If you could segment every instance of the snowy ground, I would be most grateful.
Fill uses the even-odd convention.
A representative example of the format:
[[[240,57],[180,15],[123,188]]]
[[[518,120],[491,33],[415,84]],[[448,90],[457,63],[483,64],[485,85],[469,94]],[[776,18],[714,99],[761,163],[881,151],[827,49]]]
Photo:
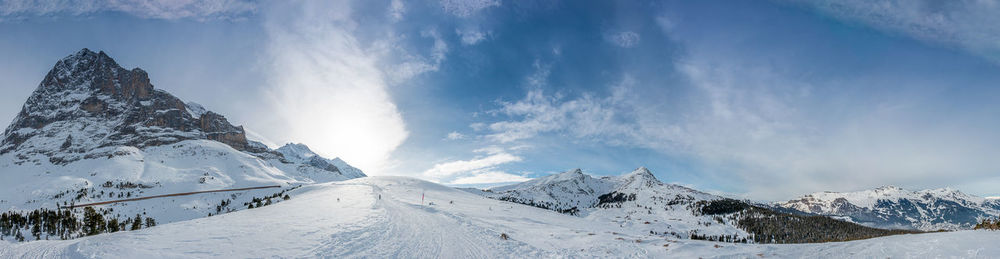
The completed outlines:
[[[112,233],[65,241],[38,241],[23,243],[0,242],[0,258],[100,258],[283,257],[367,257],[474,258],[513,257],[517,258],[586,257],[694,258],[698,257],[833,258],[855,257],[870,258],[902,257],[919,258],[949,257],[968,258],[988,258],[1000,255],[1000,232],[971,231],[895,236],[851,242],[796,245],[768,245],[732,244],[701,241],[666,239],[616,224],[561,214],[546,210],[484,198],[467,192],[411,178],[395,177],[368,177],[348,181],[305,186],[290,193],[292,200],[260,208],[162,225],[137,231]],[[501,233],[509,236],[508,240],[501,239]]]

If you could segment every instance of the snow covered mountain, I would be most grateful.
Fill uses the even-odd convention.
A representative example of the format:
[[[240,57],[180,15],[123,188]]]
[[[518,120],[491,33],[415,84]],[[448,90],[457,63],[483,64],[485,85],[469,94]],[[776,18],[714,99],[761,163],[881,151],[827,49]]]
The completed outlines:
[[[309,258],[320,257],[349,258],[674,258],[922,258],[987,258],[1000,254],[1000,235],[989,231],[965,231],[892,236],[856,241],[815,244],[736,244],[666,237],[614,222],[597,221],[518,204],[489,199],[433,183],[405,177],[367,177],[347,181],[308,185],[289,192],[293,198],[275,205],[130,231],[96,235],[70,240],[16,243],[0,242],[0,257],[19,258],[181,258],[204,257],[270,258],[279,257]]]
[[[538,178],[518,184],[491,188],[479,193],[490,198],[534,206],[605,222],[613,222],[620,225],[679,238],[687,238],[693,234],[749,236],[746,232],[731,224],[712,224],[717,222],[712,216],[698,214],[695,202],[702,201],[720,200],[724,198],[677,185],[661,183],[646,167],[641,167],[625,175],[595,178],[576,169],[561,173]]]
[[[600,222],[611,222],[622,227],[665,237],[699,239],[727,242],[792,243],[826,242],[852,240],[897,234],[912,233],[907,231],[878,229],[825,217],[813,217],[779,211],[759,204],[717,196],[678,185],[661,183],[647,168],[641,167],[631,172],[620,176],[591,177],[578,169],[539,178],[522,183],[479,191],[468,191],[490,198],[543,208]]]
[[[300,164],[300,167],[311,167],[324,169],[328,171],[337,173],[345,178],[350,179],[366,176],[361,170],[351,166],[339,158],[329,159],[320,156],[313,152],[305,144],[289,143],[275,150],[282,154],[286,160],[295,163]]]
[[[982,219],[1000,216],[1000,202],[966,194],[956,189],[947,188],[911,191],[892,186],[884,186],[876,189],[853,192],[820,192],[806,195],[798,199],[776,203],[775,206],[816,214],[840,217],[847,220],[875,227],[916,229],[928,231],[942,229],[950,230],[969,229]]]
[[[0,148],[0,172],[4,180],[0,185],[0,210],[19,212],[68,205],[174,193],[275,185],[279,188],[208,194],[129,202],[97,206],[111,217],[128,217],[141,213],[162,222],[180,221],[244,208],[255,198],[270,196],[301,184],[351,179],[366,176],[361,171],[338,159],[331,160],[320,157],[301,144],[296,146],[309,153],[275,151],[258,142],[247,140],[243,127],[230,124],[225,117],[194,103],[186,103],[163,90],[154,88],[146,72],[138,68],[129,70],[121,67],[105,53],[83,49],[58,61],[27,100],[20,112],[4,132]]]
[[[677,185],[665,184],[656,179],[645,167],[641,167],[632,172],[621,176],[606,176],[598,179],[583,173],[581,169],[576,169],[561,173],[538,178],[521,183],[487,189],[485,195],[492,198],[527,204],[560,211],[566,211],[597,207],[603,204],[610,204],[623,195],[629,196],[641,192],[647,196],[672,196],[676,199],[688,201],[701,200],[713,200],[722,198]],[[651,189],[655,193],[645,193]]]

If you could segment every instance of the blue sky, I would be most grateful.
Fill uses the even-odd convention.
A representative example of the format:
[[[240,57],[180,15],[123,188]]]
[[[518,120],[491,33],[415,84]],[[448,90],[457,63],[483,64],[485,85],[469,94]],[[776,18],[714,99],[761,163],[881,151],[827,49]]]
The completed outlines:
[[[494,0],[390,1],[70,1],[60,2],[1,0],[0,9],[0,119],[10,121],[29,94],[57,60],[83,47],[105,51],[125,66],[147,69],[155,86],[223,114],[270,145],[301,141],[327,157],[339,156],[373,175],[409,175],[448,184],[481,186],[526,179],[578,168],[595,175],[619,174],[646,165],[661,180],[754,199],[779,200],[814,191],[848,191],[891,185],[914,189],[952,186],[975,195],[1000,196],[1000,165],[994,162],[1000,151],[1000,35],[1000,1],[504,1]]]

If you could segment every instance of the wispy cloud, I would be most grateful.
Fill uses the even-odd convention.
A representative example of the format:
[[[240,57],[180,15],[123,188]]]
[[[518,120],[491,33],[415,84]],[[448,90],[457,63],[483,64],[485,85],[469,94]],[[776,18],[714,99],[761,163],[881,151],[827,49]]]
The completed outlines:
[[[988,0],[966,0],[946,1],[924,0],[831,0],[812,1],[790,0],[788,1],[811,7],[840,19],[859,23],[892,33],[903,35],[936,44],[941,44],[965,50],[974,54],[983,56],[996,62],[1000,62],[1000,25],[1000,2]]]
[[[490,171],[495,171],[495,167],[502,164],[521,161],[522,158],[505,152],[501,152],[468,160],[459,160],[436,164],[430,169],[424,172],[423,176],[431,179],[444,180],[453,178],[462,175],[480,173]]]
[[[458,140],[465,139],[466,137],[465,135],[456,131],[455,131],[448,133],[445,138],[445,139],[450,140]]]
[[[497,110],[491,111],[492,114],[504,116],[511,119],[494,122],[485,127],[491,132],[484,136],[493,141],[501,143],[507,143],[531,138],[544,133],[560,133],[579,138],[612,136],[614,138],[631,135],[635,130],[635,126],[621,120],[620,113],[624,112],[623,101],[628,87],[635,83],[631,77],[625,76],[620,83],[612,87],[614,94],[606,97],[600,97],[587,93],[578,98],[565,100],[561,97],[556,95],[547,95],[539,88],[529,90],[524,98],[515,102],[500,102]],[[539,84],[545,81],[545,77],[540,77],[536,74],[529,77],[529,84]],[[536,67],[540,70],[547,70],[542,67]]]
[[[501,183],[520,182],[527,181],[531,179],[520,175],[497,171],[488,171],[484,172],[475,173],[471,176],[461,177],[449,183],[451,184],[490,184]]]
[[[388,76],[390,83],[395,84],[409,80],[418,75],[426,73],[438,71],[440,66],[446,59],[449,51],[449,47],[447,43],[435,28],[431,28],[420,31],[420,36],[425,39],[431,40],[432,44],[426,55],[420,55],[413,52],[398,45],[398,42],[382,42],[386,46],[382,46],[380,50],[380,55],[388,59],[396,61],[390,63],[385,70]]]
[[[486,39],[486,36],[489,34],[483,32],[478,29],[467,28],[465,29],[456,29],[456,33],[460,38],[463,45],[474,45]]]
[[[20,0],[5,0],[0,2],[0,19],[16,19],[37,16],[62,15],[87,15],[102,12],[121,12],[142,18],[161,19],[177,19],[190,18],[199,20],[208,19],[238,19],[256,13],[257,9],[256,3],[252,1],[236,0],[196,0],[182,1],[160,0],[97,0],[93,1],[81,0],[55,1]]]
[[[440,3],[445,11],[459,17],[468,17],[476,13],[481,10],[486,8],[500,6],[501,2],[498,0],[441,0]]]
[[[635,32],[631,31],[623,31],[605,35],[605,40],[623,48],[630,48],[635,46],[639,44],[641,39],[639,34]]]
[[[388,10],[388,15],[392,21],[397,22],[402,20],[406,10],[405,4],[400,0],[391,0]]]

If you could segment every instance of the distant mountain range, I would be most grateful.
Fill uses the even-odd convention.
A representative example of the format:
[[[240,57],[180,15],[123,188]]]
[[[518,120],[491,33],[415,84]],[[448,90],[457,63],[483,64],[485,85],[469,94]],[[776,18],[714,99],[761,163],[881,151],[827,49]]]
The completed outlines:
[[[892,186],[885,186],[876,189],[853,192],[820,192],[806,195],[800,198],[784,202],[774,203],[775,206],[814,214],[832,216],[845,220],[879,228],[892,228],[915,229],[929,231],[943,229],[948,230],[969,229],[984,219],[1000,216],[1000,200],[972,196],[950,188],[910,191]]]
[[[834,192],[823,192],[806,195],[798,199],[770,204],[747,201],[743,202],[779,213],[785,213],[805,216],[814,215],[826,216],[871,227],[887,229],[904,229],[928,231],[970,229],[981,220],[1000,216],[1000,199],[990,199],[969,195],[950,188],[915,191],[908,191],[894,186],[886,186],[872,190],[842,193]],[[721,200],[725,198],[677,185],[660,183],[646,168],[640,168],[633,172],[620,176],[591,177],[578,169],[539,178],[517,184],[486,189],[481,194],[487,197],[540,207],[562,212],[588,214],[608,206],[610,200],[630,199],[635,193],[636,204],[641,207],[662,207],[665,202],[668,210],[680,209],[668,205],[685,205],[703,201]]]
[[[764,205],[717,196],[678,185],[660,182],[647,168],[641,167],[624,175],[595,178],[576,169],[535,179],[522,183],[480,190],[470,188],[466,190],[489,198],[513,202],[543,208],[602,222],[614,222],[622,227],[667,237],[701,239],[728,242],[799,243],[853,240],[908,232],[872,228],[823,216],[812,216],[783,212]]]

